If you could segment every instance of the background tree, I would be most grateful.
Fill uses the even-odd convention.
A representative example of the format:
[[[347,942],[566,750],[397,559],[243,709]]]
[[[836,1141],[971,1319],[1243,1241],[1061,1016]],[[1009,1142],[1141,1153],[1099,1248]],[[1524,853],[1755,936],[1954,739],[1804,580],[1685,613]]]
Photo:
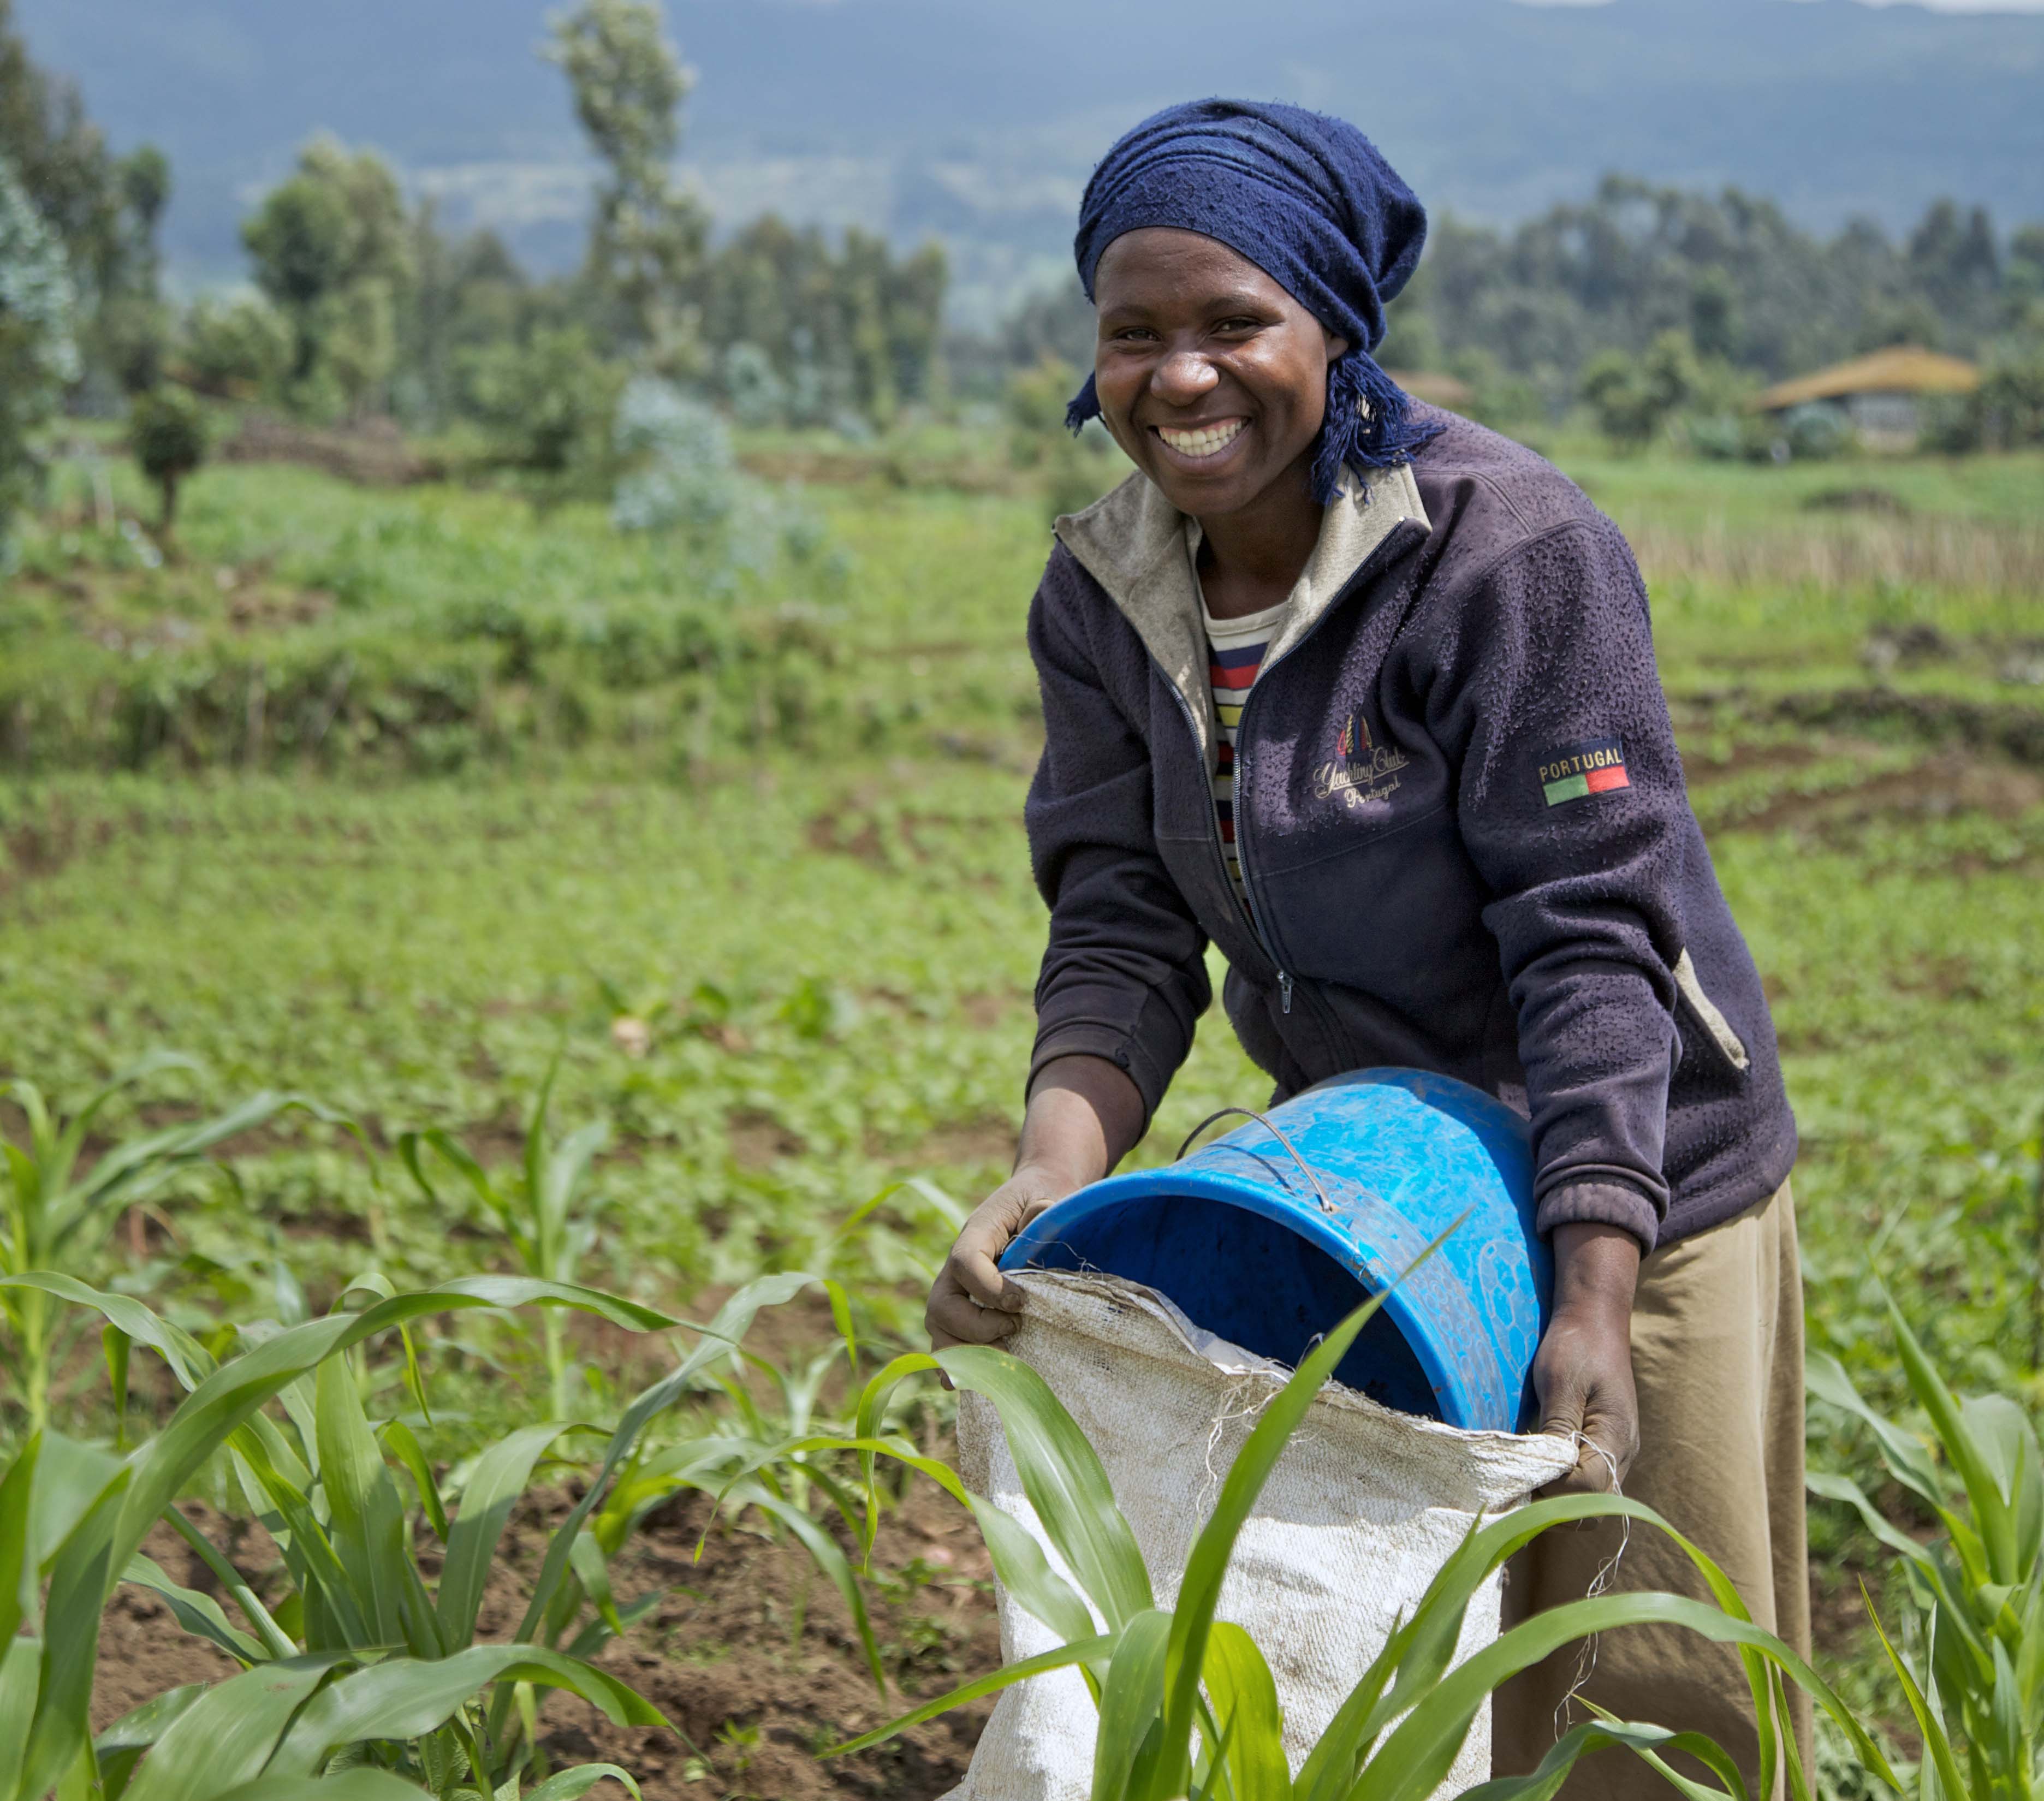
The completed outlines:
[[[492,432],[501,463],[534,477],[539,497],[549,500],[577,490],[596,490],[604,483],[612,422],[625,378],[624,368],[601,355],[582,326],[539,328],[528,342],[491,344],[471,352],[466,364],[467,391],[471,409]]]
[[[701,206],[674,183],[671,167],[680,140],[679,109],[694,81],[663,33],[661,11],[652,0],[586,0],[556,21],[548,57],[563,68],[571,84],[577,117],[606,171],[600,186],[585,273],[622,347],[636,360],[667,375],[693,374],[702,367],[703,357],[689,294],[702,258],[709,222]]]
[[[54,413],[64,387],[77,378],[79,365],[72,331],[73,290],[61,244],[33,205],[6,156],[0,154],[0,570],[11,561],[11,521],[40,492],[43,466],[34,434]]]
[[[167,383],[135,397],[131,403],[129,423],[129,446],[144,474],[156,486],[159,497],[159,529],[167,540],[174,530],[179,492],[184,480],[202,465],[209,450],[209,422],[202,402],[186,389]]]
[[[1704,379],[1693,348],[1685,333],[1670,330],[1660,335],[1642,357],[1635,358],[1619,349],[1600,351],[1585,366],[1581,386],[1581,396],[1596,415],[1600,428],[1622,451],[1638,452],[1662,435],[1677,413],[1700,392]]]
[[[294,363],[298,344],[290,323],[268,300],[259,295],[246,295],[230,301],[207,296],[195,301],[182,322],[177,355],[177,374],[186,384],[209,396],[222,400],[282,401]]]
[[[288,392],[296,409],[315,417],[359,416],[387,405],[390,381],[397,364],[397,312],[413,281],[412,228],[395,176],[374,152],[350,152],[336,140],[321,138],[302,150],[294,175],[267,195],[242,231],[259,285],[290,323],[294,339]]]
[[[75,87],[37,67],[12,25],[11,0],[0,0],[0,152],[62,251],[72,290],[71,326],[80,360],[71,382],[85,382],[87,401],[106,410],[117,405],[121,390],[150,377],[161,359],[169,323],[158,294],[156,230],[170,191],[169,166],[160,152],[146,145],[124,158],[115,156],[87,116]]]

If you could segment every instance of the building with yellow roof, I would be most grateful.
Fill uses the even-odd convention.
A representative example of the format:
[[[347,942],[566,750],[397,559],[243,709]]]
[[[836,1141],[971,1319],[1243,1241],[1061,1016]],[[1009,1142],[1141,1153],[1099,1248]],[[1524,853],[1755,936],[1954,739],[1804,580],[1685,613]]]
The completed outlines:
[[[1862,444],[1873,450],[1908,451],[1915,447],[1921,428],[1921,404],[1924,397],[1967,394],[1977,388],[1981,377],[1973,363],[1911,344],[1891,347],[1769,388],[1746,402],[1750,411],[1778,415],[1797,408],[1815,406],[1835,409]]]

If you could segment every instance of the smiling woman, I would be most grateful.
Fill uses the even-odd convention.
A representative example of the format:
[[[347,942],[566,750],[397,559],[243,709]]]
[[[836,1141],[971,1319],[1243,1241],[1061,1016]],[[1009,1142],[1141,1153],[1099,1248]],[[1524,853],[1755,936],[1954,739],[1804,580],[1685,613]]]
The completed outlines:
[[[1426,236],[1420,204],[1354,126],[1293,107],[1208,100],[1158,113],[1115,145],[1088,184],[1074,251],[1098,315],[1095,367],[1070,417],[1101,417],[1137,471],[1094,507],[1064,519],[1030,618],[1047,739],[1026,812],[1036,881],[1051,910],[1025,1120],[1016,1171],[967,1223],[932,1291],[927,1318],[939,1345],[1006,1337],[1024,1301],[997,1260],[1024,1224],[1110,1169],[1140,1139],[1210,1002],[1205,949],[1224,954],[1228,1019],[1282,1099],[1348,1071],[1379,1066],[1436,1072],[1490,1090],[1530,1121],[1539,1230],[1554,1243],[1555,1292],[1532,1377],[1543,1427],[1577,1447],[1569,1487],[1627,1485],[1730,1569],[1756,1620],[1806,1642],[1799,1285],[1788,1177],[1796,1146],[1765,997],[1689,806],[1654,661],[1643,587],[1625,541],[1574,486],[1523,448],[1402,394],[1370,358]],[[1758,1777],[1759,1745],[1743,1672],[1729,1652],[1618,1634],[1576,1687],[1572,1659],[1531,1672],[1500,1700],[1499,1773],[1531,1769],[1570,1698],[1714,1738]],[[1512,1595],[1537,1607],[1581,1596],[1617,1542],[1589,1529],[1536,1542]],[[1686,1586],[1686,1572],[1635,1544],[1618,1586]],[[1650,1792],[1662,1780],[1644,1765],[1596,1771],[1600,1794]]]

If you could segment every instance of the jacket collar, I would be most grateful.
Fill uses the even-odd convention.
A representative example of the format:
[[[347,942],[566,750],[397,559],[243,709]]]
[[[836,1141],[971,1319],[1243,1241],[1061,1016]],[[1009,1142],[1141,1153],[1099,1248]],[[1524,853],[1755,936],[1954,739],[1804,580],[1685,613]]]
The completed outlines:
[[[1128,619],[1160,668],[1187,701],[1198,743],[1211,768],[1214,757],[1209,659],[1193,558],[1193,535],[1187,533],[1185,518],[1139,470],[1093,506],[1056,520],[1055,533]],[[1366,478],[1346,468],[1337,499],[1326,509],[1316,548],[1288,600],[1289,612],[1266,655],[1266,665],[1289,651],[1305,636],[1360,569],[1401,524],[1412,521],[1423,533],[1431,528],[1410,465],[1369,471]]]

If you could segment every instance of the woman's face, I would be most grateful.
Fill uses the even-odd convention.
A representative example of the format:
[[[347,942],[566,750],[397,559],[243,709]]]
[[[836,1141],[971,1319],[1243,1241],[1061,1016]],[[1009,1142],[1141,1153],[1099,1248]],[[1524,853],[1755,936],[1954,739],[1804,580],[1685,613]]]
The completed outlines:
[[[1204,518],[1239,512],[1275,493],[1290,498],[1324,417],[1327,367],[1348,348],[1258,266],[1216,240],[1179,228],[1150,228],[1128,232],[1110,244],[1094,272],[1097,323],[1095,382],[1104,420],[1125,452],[1181,512]]]

